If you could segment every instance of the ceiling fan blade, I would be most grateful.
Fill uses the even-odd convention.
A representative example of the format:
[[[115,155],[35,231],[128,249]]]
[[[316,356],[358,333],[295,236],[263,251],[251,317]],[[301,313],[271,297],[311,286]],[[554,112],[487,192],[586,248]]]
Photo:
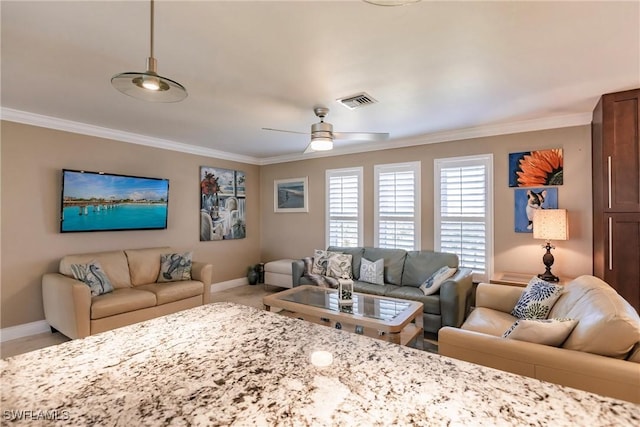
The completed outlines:
[[[273,131],[291,133],[298,134],[309,135],[309,133],[307,132],[301,132],[295,131],[285,130],[270,128],[264,128],[263,126],[262,130]]]
[[[309,143],[303,153],[304,154],[314,153],[316,151],[311,148],[311,143]]]
[[[389,139],[389,133],[358,132],[333,132],[334,139],[345,140],[373,141],[383,141]]]

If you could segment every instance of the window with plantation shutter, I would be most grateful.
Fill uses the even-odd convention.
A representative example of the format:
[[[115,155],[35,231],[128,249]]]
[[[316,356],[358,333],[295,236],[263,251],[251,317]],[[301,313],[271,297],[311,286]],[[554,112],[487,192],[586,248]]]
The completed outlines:
[[[326,238],[327,246],[335,246],[350,247],[363,246],[362,227],[362,180],[363,168],[355,168],[326,170],[326,204],[327,208],[326,223]]]
[[[375,246],[383,248],[396,248],[408,250],[420,250],[420,162],[410,162],[410,163],[379,165],[374,166],[375,228]]]
[[[458,254],[460,267],[468,267],[474,271],[474,281],[488,281],[491,270],[492,250],[492,208],[493,204],[492,187],[492,155],[473,156],[442,159],[436,159],[434,163],[435,177],[434,181],[435,251]]]

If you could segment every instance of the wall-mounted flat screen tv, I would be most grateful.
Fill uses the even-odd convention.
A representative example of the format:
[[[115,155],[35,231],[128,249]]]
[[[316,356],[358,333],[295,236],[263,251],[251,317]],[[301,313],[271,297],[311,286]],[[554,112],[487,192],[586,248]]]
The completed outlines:
[[[62,174],[62,190],[60,232],[110,231],[154,229],[167,229],[169,180],[162,179],[63,169]]]

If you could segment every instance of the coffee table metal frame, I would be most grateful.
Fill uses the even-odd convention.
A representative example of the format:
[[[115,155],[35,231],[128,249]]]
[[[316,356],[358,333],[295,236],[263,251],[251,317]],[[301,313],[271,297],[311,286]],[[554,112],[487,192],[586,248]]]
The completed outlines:
[[[271,307],[283,309],[280,313],[287,316],[368,336],[403,345],[415,344],[415,348],[423,348],[424,331],[423,322],[423,306],[422,302],[358,293],[353,294],[362,301],[375,302],[382,301],[399,302],[409,305],[393,318],[384,320],[332,309],[291,301],[285,299],[293,294],[301,292],[310,292],[337,293],[336,289],[323,288],[311,285],[303,285],[263,297],[264,310],[270,311]]]

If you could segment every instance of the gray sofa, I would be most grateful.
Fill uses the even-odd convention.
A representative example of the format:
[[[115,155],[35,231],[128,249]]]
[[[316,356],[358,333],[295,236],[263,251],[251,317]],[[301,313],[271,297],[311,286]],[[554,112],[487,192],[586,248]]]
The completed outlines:
[[[443,283],[439,291],[426,297],[418,287],[440,268],[446,266],[458,268],[458,257],[454,254],[426,251],[407,251],[400,249],[389,249],[366,247],[331,247],[326,250],[352,255],[352,269],[355,292],[386,296],[396,298],[420,301],[423,305],[424,328],[426,332],[436,333],[444,326],[460,327],[471,306],[472,292],[472,271],[467,268],[459,268],[455,275]],[[363,257],[371,261],[384,258],[384,285],[380,285],[359,281],[361,260]],[[292,281],[294,286],[313,284],[304,274],[304,260],[293,260],[292,265]]]

